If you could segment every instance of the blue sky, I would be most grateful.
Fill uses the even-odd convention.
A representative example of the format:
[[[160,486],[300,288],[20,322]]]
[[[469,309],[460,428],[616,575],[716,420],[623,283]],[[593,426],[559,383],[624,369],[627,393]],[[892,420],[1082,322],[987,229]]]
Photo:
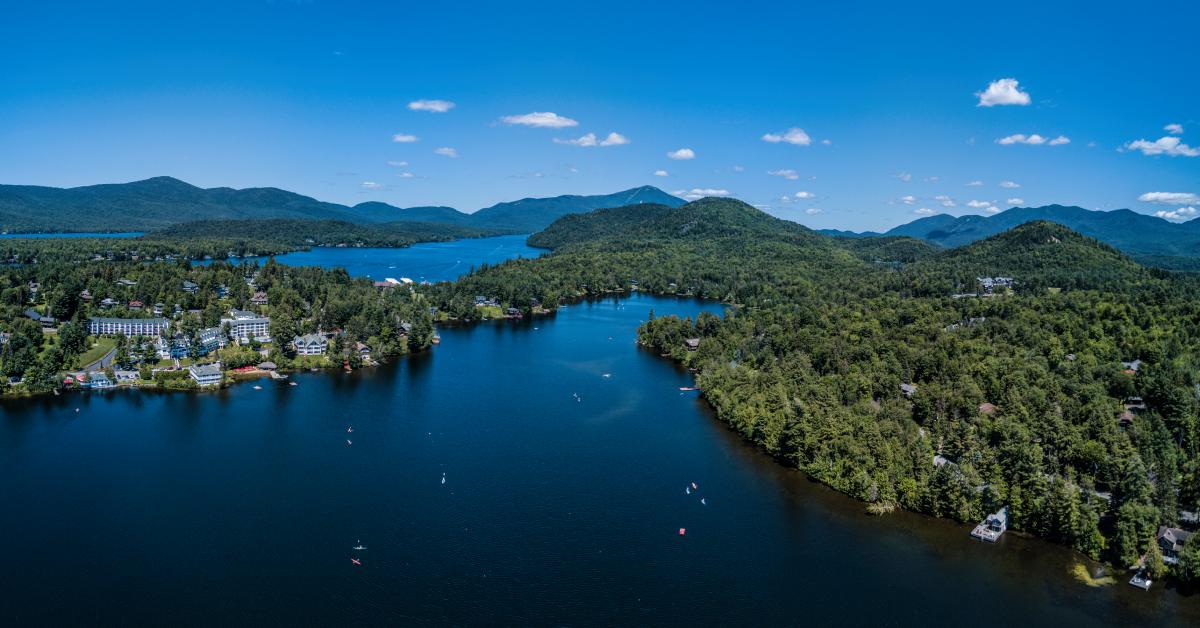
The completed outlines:
[[[0,31],[0,183],[72,186],[171,175],[204,187],[276,186],[342,204],[379,200],[402,206],[437,204],[468,210],[527,196],[606,193],[649,183],[675,193],[727,193],[813,227],[883,229],[932,213],[985,214],[1016,205],[1075,204],[1094,209],[1128,208],[1181,220],[1200,212],[1200,58],[1189,30],[1200,21],[1200,8],[1187,2],[1105,6],[1093,3],[835,3],[820,7],[751,2],[564,3],[275,2],[20,3],[6,7]],[[447,100],[455,106],[442,112],[409,108],[419,100]],[[690,148],[692,159],[671,159],[667,153]],[[980,99],[994,82],[996,98]]]

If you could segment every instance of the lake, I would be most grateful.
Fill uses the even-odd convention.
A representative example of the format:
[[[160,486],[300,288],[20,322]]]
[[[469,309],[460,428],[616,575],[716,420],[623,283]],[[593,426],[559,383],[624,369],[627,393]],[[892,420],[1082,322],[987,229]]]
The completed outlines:
[[[472,239],[464,239],[447,242],[420,243],[401,248],[350,248],[321,247],[275,256],[278,262],[294,266],[319,266],[325,268],[341,267],[346,269],[351,276],[366,277],[379,281],[389,277],[393,278],[408,277],[417,282],[426,281],[434,282],[455,280],[472,268],[484,264],[497,264],[516,257],[535,258],[547,252],[524,244],[529,234]]]
[[[0,234],[0,239],[59,239],[64,238],[68,239],[89,238],[131,238],[143,236],[145,232],[114,232],[110,233],[92,232],[66,232],[62,233],[8,233]]]
[[[245,383],[217,393],[93,392],[6,402],[0,409],[0,543],[0,614],[7,624],[503,625],[977,625],[1016,621],[1023,625],[1198,625],[1200,600],[1156,586],[1146,593],[1124,584],[1090,589],[1069,575],[1076,554],[1057,546],[1009,533],[995,546],[968,539],[969,526],[906,513],[870,518],[857,503],[784,468],[746,444],[713,418],[701,398],[677,390],[692,383],[691,374],[634,344],[635,327],[649,315],[722,310],[711,302],[637,296],[575,304],[548,318],[441,329],[442,343],[423,355],[371,370],[295,374],[296,386],[264,380],[260,391]]]

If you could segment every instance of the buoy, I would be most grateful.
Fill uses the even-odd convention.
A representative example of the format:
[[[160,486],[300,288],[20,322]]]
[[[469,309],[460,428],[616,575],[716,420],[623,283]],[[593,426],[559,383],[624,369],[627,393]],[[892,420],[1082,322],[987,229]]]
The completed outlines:
[[[678,533],[679,536],[685,536],[686,532],[686,528],[679,528]]]

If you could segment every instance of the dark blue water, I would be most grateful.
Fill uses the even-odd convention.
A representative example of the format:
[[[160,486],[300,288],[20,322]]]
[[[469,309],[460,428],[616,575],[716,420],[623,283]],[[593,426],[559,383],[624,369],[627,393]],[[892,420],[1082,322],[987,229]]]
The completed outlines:
[[[417,282],[424,281],[436,282],[453,280],[468,272],[474,266],[499,263],[516,257],[535,258],[547,251],[525,245],[527,234],[475,239],[464,239],[448,242],[422,243],[403,248],[334,248],[324,247],[277,256],[276,261],[293,266],[318,266],[326,268],[340,267],[345,269],[353,276],[369,277],[378,281],[389,277],[398,279],[405,276]]]
[[[143,236],[145,232],[114,232],[110,233],[94,232],[72,232],[68,233],[49,233],[9,234],[11,233],[0,234],[0,239],[35,239],[66,238],[70,239],[77,238],[131,238]]]
[[[443,343],[427,354],[374,370],[297,374],[295,387],[268,381],[207,394],[87,393],[5,403],[0,410],[0,624],[423,625],[975,625],[1015,621],[1023,625],[1187,624],[1200,618],[1197,601],[1159,587],[1144,593],[1125,584],[1089,589],[1069,576],[1075,555],[1063,548],[1008,534],[997,546],[970,541],[967,526],[903,513],[879,518],[745,445],[710,416],[702,400],[676,389],[693,381],[688,373],[634,344],[634,331],[652,307],[660,314],[721,310],[716,304],[644,297],[572,305],[553,318],[442,329]]]

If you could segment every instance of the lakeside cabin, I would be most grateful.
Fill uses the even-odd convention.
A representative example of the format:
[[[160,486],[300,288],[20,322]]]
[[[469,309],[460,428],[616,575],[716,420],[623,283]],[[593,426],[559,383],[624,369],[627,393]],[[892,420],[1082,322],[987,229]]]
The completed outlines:
[[[981,540],[994,543],[998,541],[1007,528],[1008,516],[1008,507],[1004,506],[996,512],[988,515],[987,518],[973,529],[971,533],[972,537]]]
[[[220,385],[222,378],[220,363],[215,364],[195,365],[188,367],[190,377],[200,386],[215,386]]]

